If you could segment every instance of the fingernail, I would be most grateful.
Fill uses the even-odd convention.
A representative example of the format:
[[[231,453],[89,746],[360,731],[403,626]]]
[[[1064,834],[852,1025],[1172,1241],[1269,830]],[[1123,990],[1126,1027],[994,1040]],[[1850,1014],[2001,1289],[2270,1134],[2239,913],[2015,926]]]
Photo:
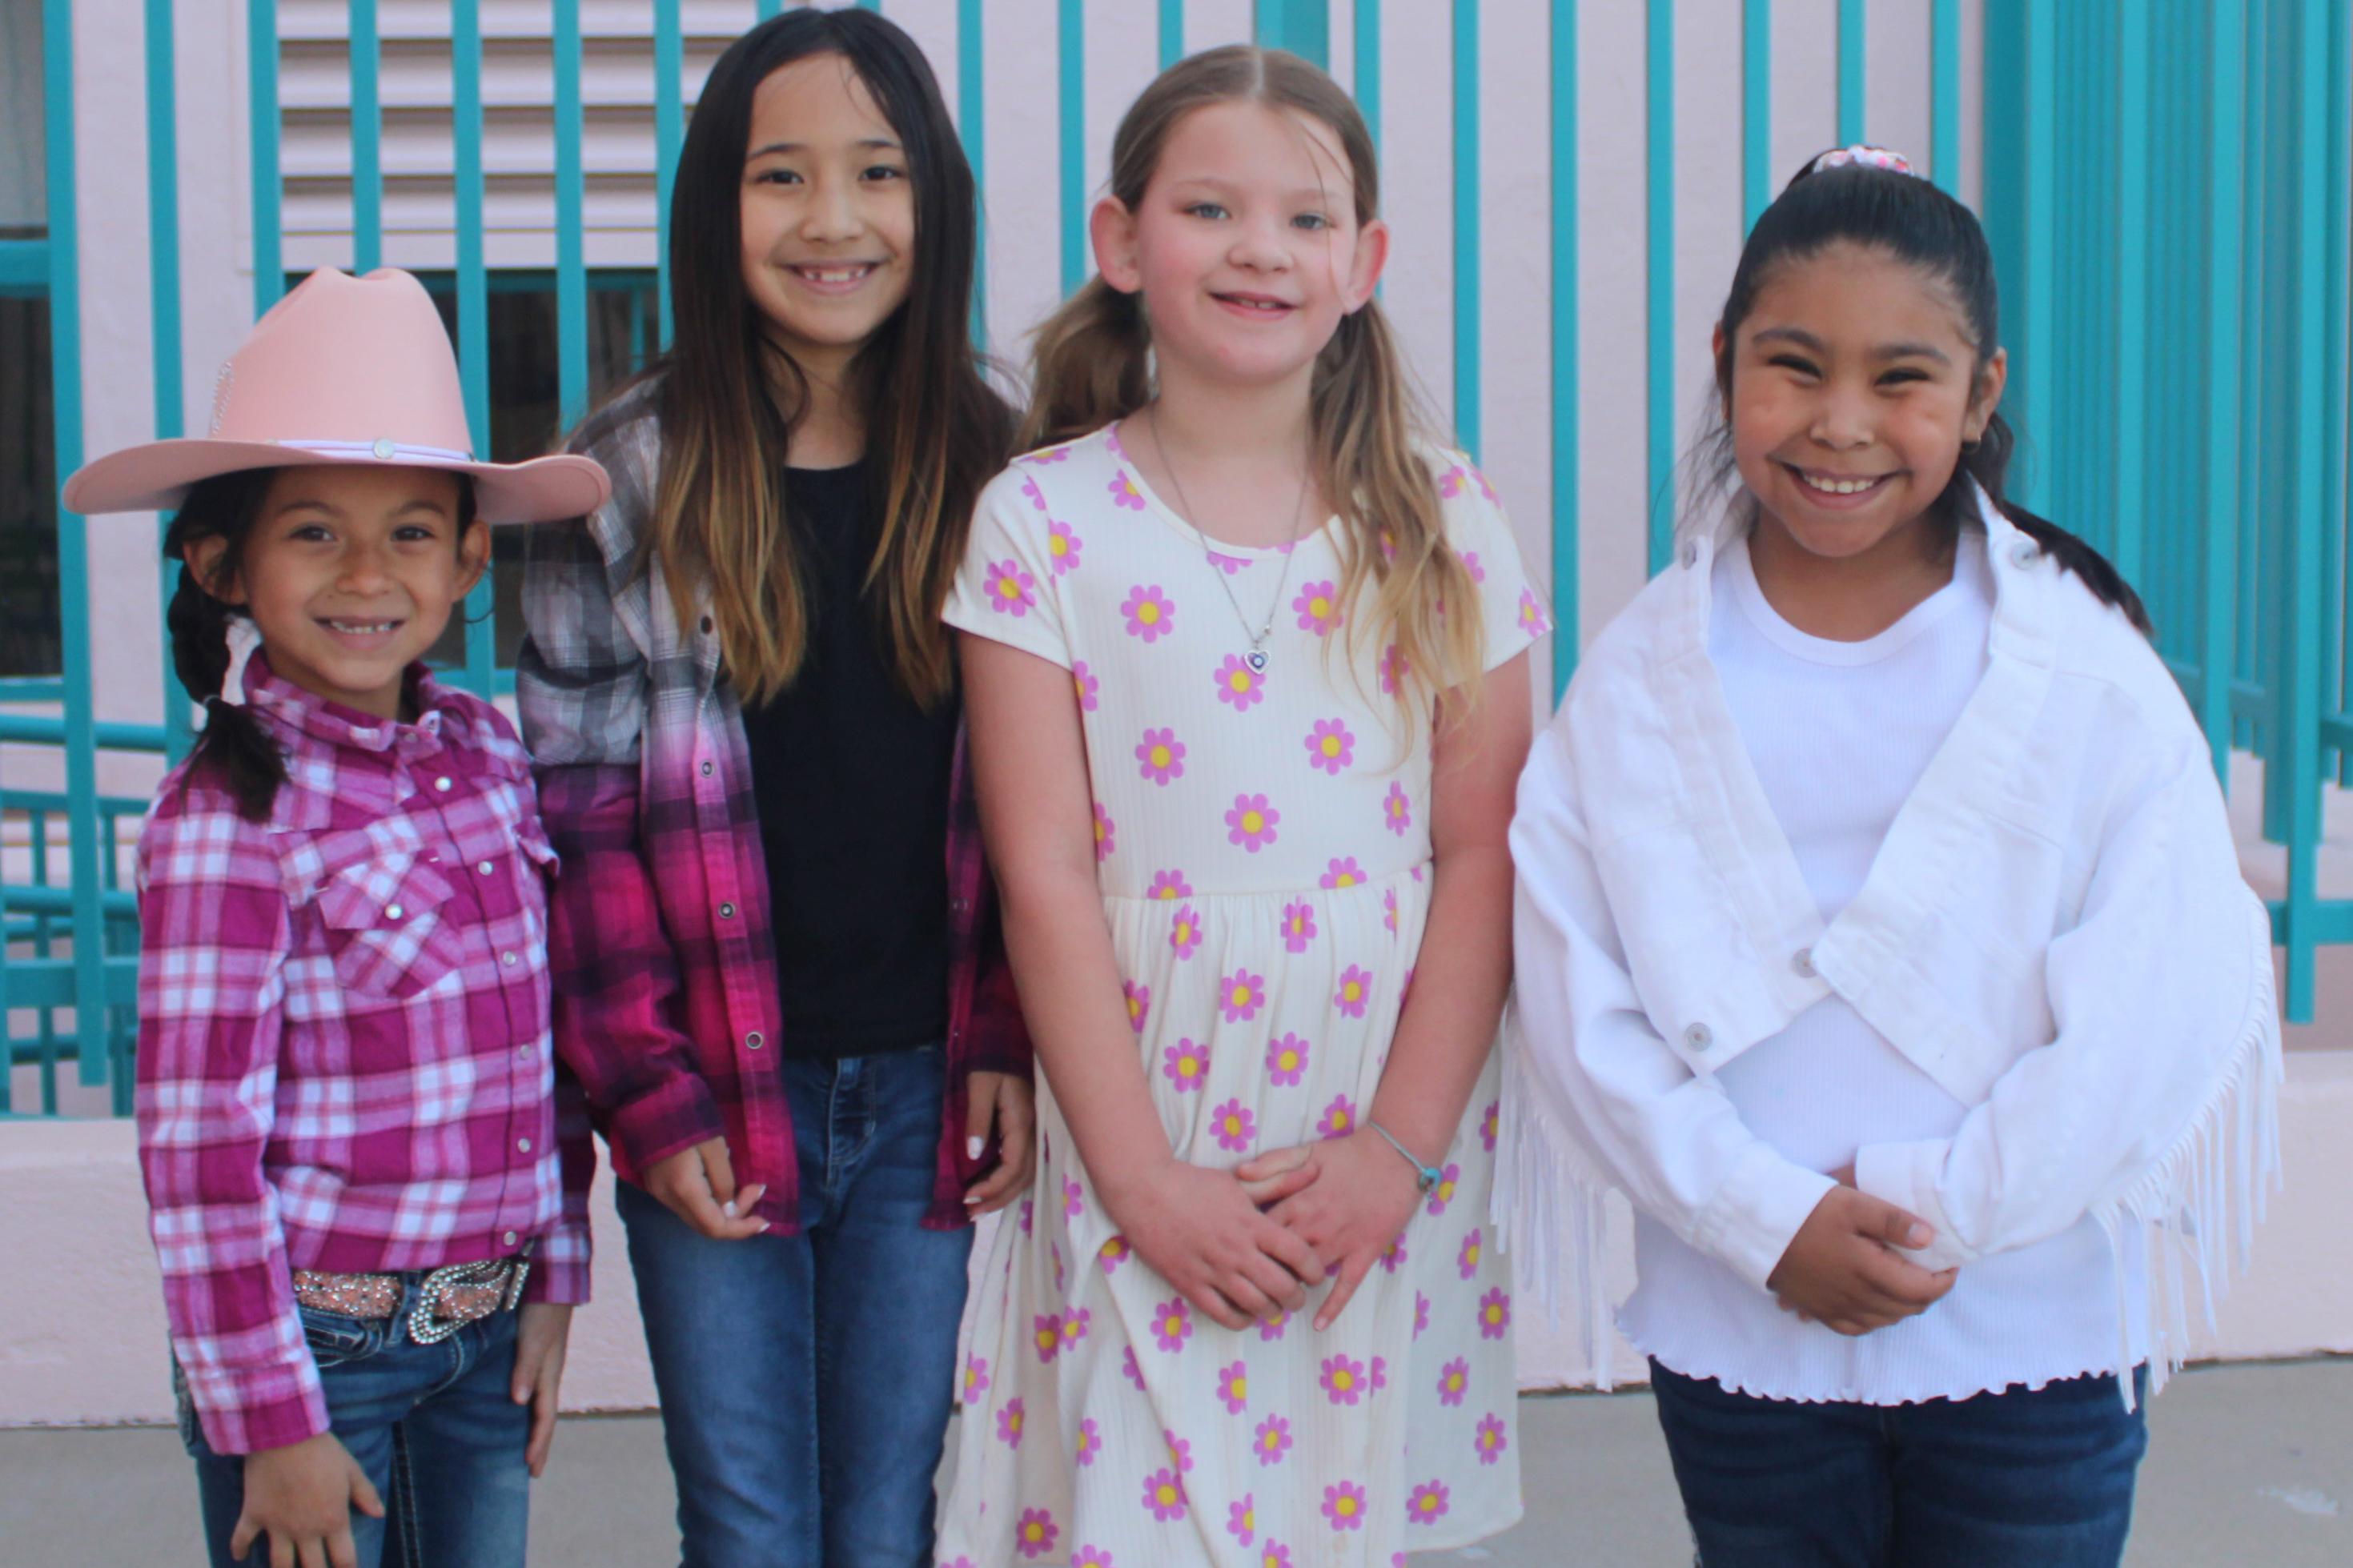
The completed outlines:
[[[1907,1237],[1911,1245],[1916,1247],[1926,1246],[1929,1240],[1931,1233],[1926,1224],[1915,1223],[1909,1227]]]
[[[980,1158],[986,1146],[985,1138],[978,1136],[969,1136],[965,1143],[967,1160],[976,1161]]]
[[[723,1206],[723,1213],[729,1218],[737,1217],[739,1212],[737,1204],[732,1200],[725,1203]]]
[[[754,1234],[764,1233],[770,1228],[770,1222],[761,1218],[757,1223],[758,1229]]]

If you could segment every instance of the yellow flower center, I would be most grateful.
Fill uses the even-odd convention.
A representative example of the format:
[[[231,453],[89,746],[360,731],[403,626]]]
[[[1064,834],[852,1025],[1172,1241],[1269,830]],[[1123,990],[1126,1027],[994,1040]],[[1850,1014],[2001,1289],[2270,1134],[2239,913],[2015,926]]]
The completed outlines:
[[[1464,1381],[1463,1375],[1460,1373],[1451,1373],[1446,1378],[1449,1392],[1458,1392],[1462,1388]]]
[[[1246,1533],[1254,1532],[1254,1508],[1246,1508],[1242,1515],[1241,1523],[1242,1529]]]
[[[1172,760],[1170,748],[1166,745],[1156,744],[1151,748],[1150,758],[1153,767],[1163,769],[1167,767]]]
[[[1331,606],[1329,597],[1318,595],[1311,598],[1309,605],[1309,612],[1312,617],[1321,619],[1328,617]]]
[[[1165,885],[1154,895],[1162,900],[1173,900],[1176,896],[1176,889],[1172,886]]]
[[[1142,623],[1147,625],[1155,623],[1159,619],[1160,610],[1159,605],[1154,602],[1146,601],[1138,605],[1135,617]]]
[[[1357,1501],[1354,1496],[1343,1494],[1335,1500],[1335,1513],[1345,1517],[1353,1517],[1357,1510]]]
[[[1354,1374],[1346,1370],[1343,1369],[1333,1373],[1333,1384],[1335,1390],[1345,1392],[1354,1386]]]
[[[1326,758],[1335,758],[1340,754],[1341,747],[1339,738],[1335,735],[1327,734],[1320,741],[1320,750]]]
[[[1363,994],[1361,984],[1354,980],[1344,983],[1342,994],[1345,1000],[1351,1002],[1358,1001]]]
[[[1500,1306],[1491,1306],[1485,1310],[1483,1316],[1488,1322],[1496,1323],[1501,1322],[1502,1311]]]
[[[1229,1136],[1240,1136],[1240,1123],[1239,1116],[1229,1114],[1224,1120],[1225,1130]]]
[[[1179,921],[1175,929],[1179,944],[1189,944],[1192,935],[1192,928],[1188,922]]]
[[[1343,1110],[1334,1111],[1332,1125],[1336,1130],[1345,1130],[1349,1124],[1350,1120],[1348,1111]]]
[[[1250,1002],[1251,993],[1246,985],[1237,984],[1231,990],[1231,1003],[1237,1006],[1246,1005]]]
[[[1247,810],[1241,816],[1240,824],[1246,835],[1255,835],[1262,831],[1264,824],[1263,815],[1256,810]]]
[[[1435,1511],[1437,1500],[1434,1494],[1424,1493],[1418,1500],[1416,1506],[1421,1511],[1427,1513]]]
[[[1074,677],[1073,681],[1074,689],[1080,700],[1083,702],[1087,694],[1085,684],[1083,680]]]
[[[1296,1070],[1300,1064],[1297,1051],[1286,1049],[1280,1054],[1278,1059],[1281,1069],[1286,1072]]]
[[[1180,1317],[1172,1315],[1165,1320],[1163,1332],[1168,1337],[1177,1337],[1183,1330],[1185,1321]]]
[[[1155,1496],[1158,1502],[1165,1507],[1173,1505],[1176,1500],[1176,1489],[1173,1484],[1165,1482],[1155,1489]]]
[[[1068,554],[1069,544],[1066,536],[1052,533],[1050,537],[1050,552],[1057,557]]]
[[[1481,1250],[1480,1246],[1475,1243],[1471,1243],[1464,1249],[1464,1258],[1466,1262],[1475,1266],[1480,1258]]]
[[[1195,1058],[1186,1057],[1179,1059],[1178,1068],[1180,1076],[1189,1078],[1198,1075],[1198,1065]]]
[[[1230,689],[1237,693],[1248,692],[1251,684],[1250,673],[1244,668],[1238,668],[1229,675],[1229,681]]]
[[[1018,597],[1020,591],[1018,582],[1010,576],[1000,576],[998,583],[998,591],[1002,596],[1009,599]]]
[[[1095,839],[1099,844],[1104,837],[1104,826],[1102,819],[1098,818],[1095,822],[1093,831]]]

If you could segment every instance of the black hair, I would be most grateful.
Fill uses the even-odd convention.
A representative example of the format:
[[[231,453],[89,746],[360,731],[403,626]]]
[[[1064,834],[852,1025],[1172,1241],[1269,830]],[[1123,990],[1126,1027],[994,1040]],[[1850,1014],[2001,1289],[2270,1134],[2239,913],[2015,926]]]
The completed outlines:
[[[1976,354],[1973,381],[2000,344],[1998,296],[1992,255],[1981,226],[1968,206],[1927,180],[1905,172],[1857,163],[1816,169],[1811,160],[1761,215],[1744,246],[1718,323],[1722,343],[1715,360],[1716,422],[1694,451],[1698,493],[1715,491],[1729,480],[1734,468],[1728,424],[1735,342],[1762,288],[1781,268],[1844,243],[1878,250],[1939,279],[1950,289],[1967,323]],[[2152,630],[2142,601],[2110,562],[2084,540],[2006,499],[2002,487],[2017,442],[2012,428],[1997,409],[1978,441],[1965,444],[1953,477],[1930,510],[1946,527],[1957,530],[1976,512],[1973,487],[1980,487],[2007,518],[2064,569],[2076,574],[2103,603],[2120,609],[2145,636]]]
[[[191,487],[166,531],[163,550],[167,562],[179,562],[179,576],[165,616],[174,672],[191,700],[205,707],[206,718],[188,757],[191,778],[204,773],[232,796],[242,817],[255,823],[266,821],[287,774],[284,755],[259,720],[246,706],[223,700],[223,683],[230,667],[229,628],[243,609],[227,597],[278,468],[237,470],[198,481]],[[458,539],[462,542],[477,518],[472,478],[459,473]],[[227,542],[206,580],[186,559],[191,545],[215,536]]]

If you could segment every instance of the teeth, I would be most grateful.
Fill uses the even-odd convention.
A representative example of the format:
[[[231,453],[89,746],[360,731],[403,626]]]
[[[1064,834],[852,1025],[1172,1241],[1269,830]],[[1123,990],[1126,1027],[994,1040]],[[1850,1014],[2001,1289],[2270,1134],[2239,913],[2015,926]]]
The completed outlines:
[[[352,635],[365,635],[390,631],[399,624],[396,620],[374,623],[354,623],[344,621],[329,621],[329,626],[338,632]]]
[[[1810,487],[1827,493],[1843,495],[1858,493],[1872,488],[1879,482],[1879,479],[1823,479],[1799,470],[1799,478]]]
[[[824,268],[799,268],[804,276],[814,281],[830,283],[853,281],[871,269],[867,264],[850,267]]]

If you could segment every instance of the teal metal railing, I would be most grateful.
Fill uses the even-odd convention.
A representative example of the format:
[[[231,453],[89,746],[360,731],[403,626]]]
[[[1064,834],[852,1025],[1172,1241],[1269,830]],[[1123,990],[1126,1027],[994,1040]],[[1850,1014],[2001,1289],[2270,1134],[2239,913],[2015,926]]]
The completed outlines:
[[[2225,768],[2235,746],[2264,763],[2264,833],[2286,847],[2287,884],[2273,912],[2287,958],[2289,1015],[2310,1017],[2316,944],[2353,941],[2353,900],[2322,899],[2316,882],[2324,782],[2353,783],[2353,590],[2347,569],[2348,0],[1983,0],[1980,205],[1998,251],[2011,358],[2010,405],[2028,437],[2019,495],[2106,549],[2145,591],[2166,657]],[[97,756],[107,749],[174,756],[185,747],[187,710],[170,701],[159,725],[99,723],[91,710],[89,561],[80,519],[59,520],[64,669],[56,680],[0,682],[0,741],[57,750],[64,788],[0,791],[6,864],[26,869],[0,887],[0,1005],[9,1063],[35,1068],[23,1110],[55,1110],[64,1064],[123,1103],[135,942],[116,837],[141,803],[99,793]],[[1448,47],[1454,422],[1474,451],[1485,441],[1482,173],[1481,29],[1548,26],[1549,383],[1556,690],[1573,672],[1579,638],[1579,7],[1571,0],[1428,7],[1407,37],[1377,0],[1256,0],[1254,34],[1322,63],[1344,28],[1357,98],[1379,139],[1385,56]],[[1673,372],[1701,334],[1675,310],[1677,67],[1673,0],[1648,0],[1641,18],[1645,226],[1642,435],[1649,559],[1665,560],[1681,429]],[[58,471],[81,458],[70,0],[44,0],[49,208],[48,238],[0,244],[0,288],[47,292],[51,307]],[[451,0],[450,15],[455,332],[475,445],[491,449],[482,3]],[[590,394],[580,0],[551,0],[559,413],[575,418]],[[1066,286],[1085,276],[1086,154],[1119,106],[1086,102],[1086,26],[1110,10],[1057,0],[1054,268]],[[266,310],[284,288],[277,5],[247,0],[255,310]],[[381,0],[348,0],[353,265],[381,259],[385,226]],[[1789,171],[1772,163],[1773,0],[1742,0],[1736,226],[1751,224]],[[659,320],[647,330],[668,341],[668,201],[688,94],[681,0],[651,5]],[[170,0],[144,0],[150,222],[157,237],[176,233],[175,37]],[[1927,173],[1947,190],[1963,190],[1961,0],[1924,0],[1930,90]],[[160,243],[150,258],[157,431],[184,427],[177,248]],[[1841,0],[1833,37],[1835,122],[1842,141],[1869,136],[1866,5]],[[960,131],[984,178],[985,6],[957,0],[955,69]],[[482,692],[498,689],[489,584],[470,609],[460,679]],[[1158,0],[1147,25],[1164,63],[1190,45],[1184,0]],[[975,335],[987,336],[986,287],[975,301]]]

